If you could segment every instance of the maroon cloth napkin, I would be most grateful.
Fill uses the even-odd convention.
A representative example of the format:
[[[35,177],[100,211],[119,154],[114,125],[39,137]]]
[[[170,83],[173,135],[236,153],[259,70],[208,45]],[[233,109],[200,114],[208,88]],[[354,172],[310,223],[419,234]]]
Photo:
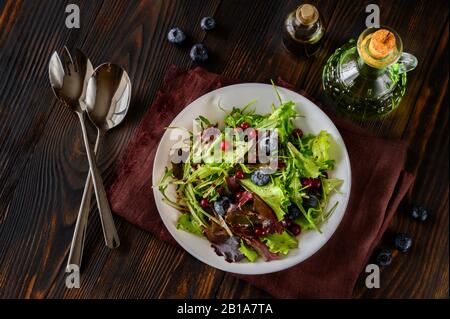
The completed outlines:
[[[236,275],[278,298],[346,298],[350,297],[356,281],[381,237],[388,226],[400,202],[413,182],[413,176],[403,170],[407,147],[405,142],[381,139],[373,136],[346,120],[330,115],[343,137],[350,157],[352,172],[352,186],[350,199],[344,218],[335,233],[325,246],[303,263],[280,272],[264,275]],[[185,72],[172,67],[167,74],[163,87],[157,94],[155,100],[146,113],[129,145],[123,153],[116,177],[109,191],[110,203],[114,212],[139,227],[151,232],[160,239],[175,243],[161,221],[155,205],[152,187],[152,168],[157,147],[164,130],[184,107],[197,98],[210,91],[236,82],[198,68]],[[279,80],[279,85],[293,89],[289,84]]]

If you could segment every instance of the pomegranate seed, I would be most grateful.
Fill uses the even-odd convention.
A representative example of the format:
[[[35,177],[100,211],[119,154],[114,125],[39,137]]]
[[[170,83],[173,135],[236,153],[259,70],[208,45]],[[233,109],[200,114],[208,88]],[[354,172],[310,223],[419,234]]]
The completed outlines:
[[[207,208],[209,206],[209,202],[208,199],[204,198],[200,200],[200,204],[202,208]]]
[[[283,161],[279,161],[278,164],[278,168],[281,169],[287,168],[286,167],[286,165]]]
[[[245,177],[245,175],[243,171],[242,170],[238,170],[235,175],[237,179],[244,179]]]
[[[301,232],[301,228],[298,224],[294,223],[292,223],[289,228],[289,231],[295,236],[299,235]]]
[[[254,228],[254,232],[255,236],[260,237],[264,235],[264,232],[262,226],[258,225],[257,224]]]
[[[250,127],[250,124],[248,122],[244,122],[240,124],[240,129],[241,127],[244,131],[245,130]]]
[[[316,179],[312,179],[312,183],[311,184],[312,188],[319,189],[321,186],[321,180],[318,178],[314,178]]]
[[[221,150],[224,151],[228,150],[229,148],[229,142],[225,140],[222,140],[220,144]]]
[[[301,180],[301,184],[305,187],[312,187],[312,179],[310,178],[302,178]]]
[[[289,218],[284,218],[284,219],[280,221],[282,222],[280,222],[283,227],[285,228],[289,228],[292,224],[292,220]]]
[[[296,138],[302,138],[303,134],[303,131],[301,129],[297,128],[295,128],[292,133],[292,135]]]

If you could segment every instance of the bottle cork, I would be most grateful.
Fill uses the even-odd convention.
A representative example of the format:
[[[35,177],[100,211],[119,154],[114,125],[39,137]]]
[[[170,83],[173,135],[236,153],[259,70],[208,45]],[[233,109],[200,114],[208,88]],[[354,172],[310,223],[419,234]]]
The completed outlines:
[[[311,25],[317,22],[319,15],[318,11],[315,6],[308,4],[303,4],[298,7],[296,11],[296,17],[299,22],[304,25]]]
[[[371,34],[371,38],[369,44],[368,49],[371,55],[375,58],[380,59],[384,58],[393,52],[396,46],[396,42],[395,35],[391,32],[385,29],[381,29]]]

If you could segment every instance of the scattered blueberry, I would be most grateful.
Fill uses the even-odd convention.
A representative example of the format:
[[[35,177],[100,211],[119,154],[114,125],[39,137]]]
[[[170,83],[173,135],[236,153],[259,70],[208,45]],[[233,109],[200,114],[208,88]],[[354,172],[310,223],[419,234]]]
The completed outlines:
[[[224,216],[230,206],[231,202],[229,198],[224,196],[223,197],[219,197],[214,203],[214,209],[217,214],[221,216]]]
[[[270,178],[270,176],[262,171],[261,170],[257,170],[251,175],[251,179],[253,183],[259,186],[261,186],[265,185],[269,182]]]
[[[167,38],[169,42],[177,44],[181,44],[186,38],[185,34],[184,33],[180,28],[176,27],[171,29],[170,29],[167,35]]]
[[[414,206],[411,211],[411,217],[414,219],[421,221],[425,221],[428,217],[428,211],[422,206]]]
[[[378,253],[376,257],[376,261],[379,266],[385,267],[389,266],[392,262],[392,254],[390,250],[388,249],[383,249]]]
[[[208,58],[208,51],[206,47],[202,44],[196,44],[191,48],[190,55],[191,59],[196,62],[203,62],[207,60]]]
[[[317,197],[313,195],[309,195],[309,197],[303,199],[303,205],[306,210],[310,208],[317,208],[319,205],[319,201]]]
[[[202,17],[200,24],[202,29],[205,30],[211,30],[215,28],[216,26],[216,22],[214,18],[210,17],[204,17],[203,19]]]
[[[394,241],[396,249],[402,252],[405,252],[409,250],[412,244],[412,240],[410,236],[408,234],[402,233],[398,233],[400,234],[397,234]]]
[[[293,220],[299,216],[301,212],[297,205],[293,204],[288,207],[288,211],[286,215],[289,219]]]

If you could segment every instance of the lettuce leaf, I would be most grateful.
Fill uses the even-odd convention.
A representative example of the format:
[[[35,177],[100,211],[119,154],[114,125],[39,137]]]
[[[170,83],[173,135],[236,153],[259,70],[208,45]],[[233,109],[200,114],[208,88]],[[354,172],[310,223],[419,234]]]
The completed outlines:
[[[290,102],[282,103],[277,109],[276,107],[270,115],[255,126],[258,129],[271,129],[278,128],[278,137],[282,143],[286,141],[291,134],[294,128],[292,121],[292,119],[299,115],[295,109],[296,103],[292,101],[288,101]]]
[[[307,154],[314,162],[318,166],[320,170],[329,170],[334,168],[334,161],[330,159],[330,155],[329,155],[331,135],[327,131],[322,130],[317,136],[310,135],[303,140],[301,152],[306,155]]]
[[[334,178],[330,178],[326,179],[327,178],[322,178],[321,180],[323,192],[325,198],[328,198],[329,194],[333,192],[334,191],[338,191],[338,187],[343,183],[343,180]]]
[[[312,157],[308,157],[303,154],[290,142],[288,142],[288,149],[291,155],[295,159],[294,163],[295,167],[299,170],[301,176],[305,177],[309,177],[316,178],[320,175],[320,168],[315,162]]]
[[[285,255],[290,251],[288,250],[298,247],[298,240],[294,237],[289,234],[284,230],[282,234],[275,233],[262,237],[262,241],[269,247],[269,251],[273,253],[281,253]]]
[[[203,236],[203,231],[199,223],[195,219],[194,220],[190,214],[181,214],[178,219],[177,224],[177,229],[180,229],[185,231],[199,236]]]
[[[258,257],[259,256],[257,252],[255,250],[248,246],[241,240],[239,249],[250,262],[254,262]]]
[[[255,185],[250,179],[244,179],[239,181],[243,187],[259,196],[260,198],[272,208],[278,220],[282,220],[285,214],[289,200],[285,195],[285,193],[281,187],[272,183],[262,186]]]

